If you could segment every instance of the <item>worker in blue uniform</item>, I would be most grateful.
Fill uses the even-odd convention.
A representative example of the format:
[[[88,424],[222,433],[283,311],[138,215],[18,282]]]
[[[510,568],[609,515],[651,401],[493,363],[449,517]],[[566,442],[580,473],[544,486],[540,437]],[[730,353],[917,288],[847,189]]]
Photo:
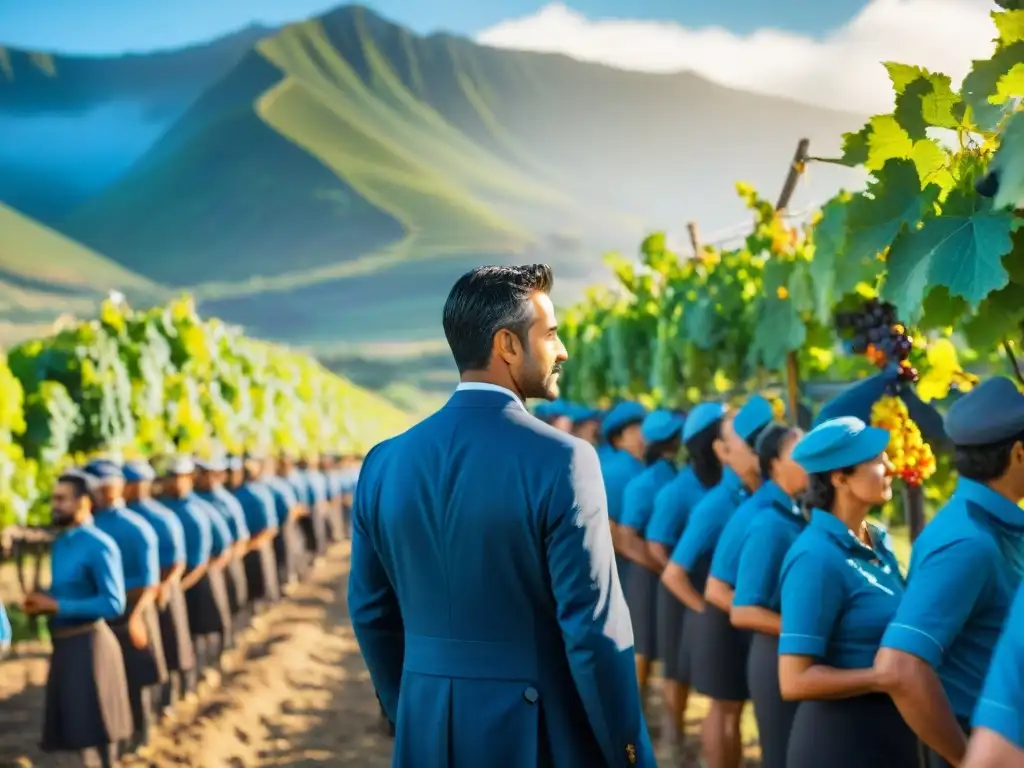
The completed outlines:
[[[376,446],[366,458],[356,490],[348,603],[355,634],[384,707],[397,729],[392,764],[397,768],[655,766],[639,699],[630,622],[616,572],[604,490],[595,448],[529,415],[523,403],[529,397],[555,398],[565,350],[558,337],[547,266],[481,267],[459,279],[445,304],[442,323],[463,381],[445,406],[410,430]]]
[[[761,484],[761,473],[753,446],[760,432],[772,421],[773,414],[770,402],[758,395],[752,395],[724,426],[725,460],[732,478],[726,496],[709,502],[710,493],[695,508],[672,556],[672,564],[678,567],[674,577],[667,567],[663,577],[671,590],[673,580],[688,599],[687,606],[700,614],[694,619],[690,650],[693,657],[692,686],[712,700],[702,726],[701,739],[702,752],[709,768],[731,768],[741,759],[742,747],[740,724],[744,703],[748,696],[745,673],[748,636],[731,626],[728,612],[699,594],[697,601],[686,591],[683,576],[692,587],[694,581],[702,582],[706,594],[711,564],[723,530],[737,509]]]
[[[164,715],[178,699],[180,678],[195,666],[195,658],[185,599],[180,580],[186,569],[186,549],[184,528],[176,515],[152,496],[152,489],[156,474],[148,461],[135,459],[125,462],[122,470],[125,481],[124,490],[125,500],[131,510],[137,513],[149,523],[157,537],[160,574],[160,586],[156,601],[160,634],[169,679],[163,684],[160,696],[153,704],[158,715]]]
[[[312,564],[315,557],[315,547],[310,547],[314,539],[311,531],[315,530],[313,522],[309,519],[312,513],[308,503],[309,493],[308,483],[305,476],[298,467],[293,454],[286,451],[281,454],[278,461],[278,475],[289,484],[298,501],[299,506],[296,515],[296,525],[302,545],[304,556],[301,565],[300,576],[305,573]]]
[[[620,580],[624,585],[630,561],[621,550],[619,526],[621,518],[624,493],[627,483],[644,470],[643,460],[644,443],[640,427],[648,412],[641,404],[631,401],[622,401],[610,409],[602,421],[601,436],[610,449],[600,461],[604,484],[606,489],[611,532],[616,554],[616,563]]]
[[[262,461],[251,456],[244,463],[244,481],[235,491],[235,496],[241,504],[251,536],[245,560],[245,565],[251,598],[262,608],[279,600],[283,576],[285,584],[296,575],[294,559],[301,551],[297,528],[285,529],[297,505],[291,486],[273,475],[274,462],[272,457],[266,456]],[[283,560],[279,560],[275,549],[286,532],[290,530],[289,548],[282,553]],[[280,508],[276,496],[278,492],[272,484],[279,481],[283,490]]]
[[[249,590],[244,561],[250,545],[250,533],[241,504],[225,485],[228,472],[227,456],[218,454],[211,457],[195,459],[196,470],[195,481],[197,496],[208,504],[217,514],[229,530],[232,554],[225,567],[225,579],[230,613],[233,621],[233,633],[238,631],[248,623]]]
[[[720,439],[721,423],[726,411],[724,404],[700,403],[686,415],[681,436],[688,461],[672,481],[665,485],[656,495],[652,514],[645,532],[645,542],[649,555],[658,566],[659,577],[656,602],[657,634],[656,641],[662,664],[662,684],[664,704],[662,713],[660,754],[667,759],[676,759],[680,750],[685,746],[684,719],[688,701],[691,670],[690,649],[686,641],[686,607],[665,585],[660,578],[684,529],[690,512],[709,490],[721,482],[722,464],[713,449],[714,441]]]
[[[752,633],[746,671],[748,685],[757,720],[762,768],[785,768],[789,734],[797,704],[782,700],[778,680],[778,636],[781,628],[779,579],[783,558],[807,522],[795,500],[807,488],[807,473],[792,459],[792,449],[804,433],[797,428],[774,424],[763,430],[757,441],[756,447],[764,483],[755,494],[758,506],[740,531],[736,524],[742,521],[741,506],[724,530],[712,563],[711,574],[718,577],[726,589],[731,585],[730,618],[733,626]]]
[[[805,502],[812,510],[809,524],[789,548],[781,570],[781,631],[778,650],[780,691],[785,700],[800,701],[789,737],[787,768],[863,768],[870,765],[891,768],[919,768],[918,742],[885,691],[883,678],[872,664],[886,628],[898,609],[905,583],[885,530],[866,521],[870,510],[892,499],[892,466],[885,455],[889,432],[869,426],[856,417],[842,417],[819,424],[796,444],[791,456],[810,476]]]
[[[572,415],[572,425],[571,434],[597,447],[600,441],[600,431],[602,412],[598,409],[579,404],[574,404]]]
[[[983,690],[971,721],[973,728],[963,768],[1002,768],[1024,765],[1024,650],[1024,587],[1020,587],[991,661]]]
[[[623,496],[622,517],[619,524],[619,541],[622,554],[631,560],[623,587],[632,622],[641,699],[646,705],[652,664],[658,659],[656,601],[661,569],[648,552],[644,539],[645,532],[653,510],[655,497],[676,475],[676,460],[681,444],[681,436],[684,420],[678,415],[666,410],[656,410],[649,414],[641,424],[641,432],[645,445],[644,461],[647,467],[626,485]]]
[[[112,767],[117,761],[119,744],[133,735],[133,723],[122,650],[107,621],[115,620],[125,612],[127,601],[120,550],[114,541],[94,525],[92,514],[93,477],[79,470],[67,470],[59,476],[51,494],[52,524],[61,531],[51,548],[51,585],[49,591],[30,593],[22,606],[28,616],[49,616],[52,656],[47,680],[41,747],[46,752],[81,752],[86,765]]]
[[[297,466],[303,477],[306,490],[306,505],[309,513],[303,520],[303,529],[305,533],[309,550],[318,558],[325,554],[329,540],[327,487],[326,480],[319,470],[319,456],[313,452],[302,457],[298,462]]]
[[[954,494],[919,536],[913,548],[905,598],[883,641],[876,664],[889,681],[893,697],[905,719],[931,751],[931,766],[956,765],[963,759],[970,718],[977,704],[990,660],[1024,570],[1024,512],[1017,506],[1024,496],[1024,397],[1009,379],[998,377],[987,380],[955,402],[946,415],[945,430],[955,447],[953,461],[960,477]]]
[[[159,544],[155,531],[145,518],[127,507],[123,499],[124,477],[121,467],[113,461],[100,459],[86,465],[83,470],[93,477],[94,525],[113,539],[120,550],[127,604],[122,615],[108,622],[120,643],[126,671],[134,728],[130,742],[122,745],[124,752],[135,752],[148,742],[154,713],[153,695],[154,689],[167,683],[168,675],[155,603],[160,589]]]

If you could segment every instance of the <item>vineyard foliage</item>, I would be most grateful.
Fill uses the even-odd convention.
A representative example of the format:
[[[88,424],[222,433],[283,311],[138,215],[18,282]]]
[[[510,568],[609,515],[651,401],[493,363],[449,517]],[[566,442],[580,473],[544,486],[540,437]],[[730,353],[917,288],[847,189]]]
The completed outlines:
[[[45,522],[47,512],[43,497],[55,476],[69,463],[100,452],[124,457],[151,456],[181,451],[208,454],[216,448],[236,452],[276,448],[304,454],[326,451],[358,451],[406,426],[406,414],[327,370],[309,356],[245,337],[239,329],[199,317],[190,298],[184,297],[165,306],[138,311],[115,299],[104,301],[98,319],[67,326],[50,337],[26,342],[0,357],[0,525]]]
[[[612,288],[592,288],[583,302],[568,311],[564,322],[570,357],[565,384],[569,397],[595,403],[625,396],[681,407],[710,395],[725,395],[781,383],[783,370],[792,359],[803,378],[847,379],[872,372],[871,362],[846,354],[834,328],[834,315],[874,297],[892,303],[915,339],[912,364],[922,371],[919,393],[926,400],[944,397],[963,377],[958,350],[983,361],[1002,348],[1020,347],[1024,316],[1024,170],[1024,12],[1018,0],[1002,0],[994,14],[994,52],[990,59],[977,61],[957,92],[947,76],[904,64],[885,63],[894,91],[894,111],[871,117],[860,131],[844,136],[842,156],[822,161],[867,169],[870,181],[864,191],[835,195],[807,227],[796,227],[746,184],[736,188],[755,219],[752,232],[741,246],[729,251],[703,245],[693,257],[683,259],[668,249],[664,235],[651,235],[641,244],[639,264],[615,254],[606,258],[616,277]],[[986,175],[998,177],[998,191],[985,193]]]

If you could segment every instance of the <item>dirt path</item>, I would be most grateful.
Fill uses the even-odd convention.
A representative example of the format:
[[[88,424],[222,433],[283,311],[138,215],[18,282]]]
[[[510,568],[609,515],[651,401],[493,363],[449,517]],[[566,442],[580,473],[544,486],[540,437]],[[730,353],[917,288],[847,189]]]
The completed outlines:
[[[382,732],[376,700],[349,622],[345,600],[349,560],[348,544],[335,545],[307,583],[298,585],[287,600],[259,618],[239,639],[239,647],[225,656],[223,680],[209,680],[198,704],[180,704],[173,721],[166,722],[157,730],[146,754],[126,761],[126,766],[186,766],[190,768],[241,768],[255,766],[390,768],[391,742]],[[43,754],[35,746],[40,730],[47,656],[41,653],[0,663],[0,766],[59,767],[80,763]],[[688,712],[688,729],[692,751],[707,702],[695,696]],[[750,707],[744,726],[749,766],[759,765]]]

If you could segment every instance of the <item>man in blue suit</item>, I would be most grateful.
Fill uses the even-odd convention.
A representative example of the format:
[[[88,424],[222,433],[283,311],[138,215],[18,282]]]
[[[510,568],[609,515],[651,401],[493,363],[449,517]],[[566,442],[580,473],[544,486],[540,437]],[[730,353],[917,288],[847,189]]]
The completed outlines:
[[[399,768],[589,768],[655,765],[638,694],[630,620],[617,576],[599,462],[594,447],[529,415],[523,404],[527,397],[555,399],[566,351],[558,336],[550,291],[553,273],[546,265],[478,268],[458,279],[445,304],[442,324],[463,382],[441,410],[400,436],[377,445],[366,458],[355,494],[352,554],[348,600],[355,633],[384,708],[397,727],[393,765]]]

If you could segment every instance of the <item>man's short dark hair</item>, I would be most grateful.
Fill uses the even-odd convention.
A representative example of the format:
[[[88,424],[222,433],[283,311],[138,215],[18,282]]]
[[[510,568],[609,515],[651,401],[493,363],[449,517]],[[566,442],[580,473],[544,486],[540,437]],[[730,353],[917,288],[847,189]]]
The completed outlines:
[[[78,470],[70,470],[62,473],[57,480],[57,484],[68,484],[72,489],[73,495],[76,499],[89,495],[94,488],[94,483],[82,472]]]
[[[544,263],[519,266],[486,266],[477,268],[461,276],[451,290],[445,303],[442,322],[445,335],[460,373],[484,368],[489,364],[494,335],[503,328],[513,332],[526,346],[528,330],[533,321],[529,300],[534,292],[550,293],[553,283],[552,268]]]
[[[975,446],[954,446],[954,454],[953,463],[955,468],[960,475],[968,479],[983,483],[989,482],[1002,476],[1008,469],[1012,449],[1018,442],[1024,442],[1024,433],[1011,438],[991,444]]]

